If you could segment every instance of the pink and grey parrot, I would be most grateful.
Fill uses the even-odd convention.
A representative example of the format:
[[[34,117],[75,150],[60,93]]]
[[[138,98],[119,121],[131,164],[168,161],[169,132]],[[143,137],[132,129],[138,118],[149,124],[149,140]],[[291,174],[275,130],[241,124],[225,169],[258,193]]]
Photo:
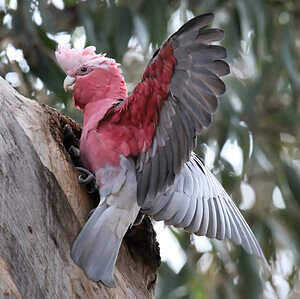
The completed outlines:
[[[228,238],[241,245],[248,253],[257,255],[265,260],[262,250],[250,228],[236,206],[215,177],[205,166],[203,162],[193,151],[196,139],[211,122],[218,105],[218,97],[225,92],[225,86],[220,77],[229,73],[229,67],[223,59],[227,57],[225,49],[212,43],[223,39],[223,30],[209,28],[214,18],[212,14],[205,14],[192,19],[171,36],[154,55],[146,68],[141,80],[129,96],[119,65],[114,60],[103,55],[95,53],[95,47],[88,47],[82,50],[74,49],[69,46],[59,46],[56,55],[58,62],[67,75],[64,84],[65,89],[73,92],[75,106],[83,111],[84,120],[80,142],[80,158],[84,167],[95,174],[101,201],[79,234],[73,245],[71,254],[73,259],[85,272],[90,279],[101,282],[110,287],[114,286],[114,269],[121,242],[126,232],[134,223],[139,211],[151,216],[156,220],[163,220],[166,224],[183,228],[189,232],[221,240]]]

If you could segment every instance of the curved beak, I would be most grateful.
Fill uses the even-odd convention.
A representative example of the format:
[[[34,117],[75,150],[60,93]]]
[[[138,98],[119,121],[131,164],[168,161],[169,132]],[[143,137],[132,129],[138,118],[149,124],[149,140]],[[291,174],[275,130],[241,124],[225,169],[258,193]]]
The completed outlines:
[[[64,89],[67,93],[67,91],[72,92],[74,88],[76,78],[75,80],[75,78],[68,75],[67,76],[66,78],[65,78],[63,86],[64,86]]]

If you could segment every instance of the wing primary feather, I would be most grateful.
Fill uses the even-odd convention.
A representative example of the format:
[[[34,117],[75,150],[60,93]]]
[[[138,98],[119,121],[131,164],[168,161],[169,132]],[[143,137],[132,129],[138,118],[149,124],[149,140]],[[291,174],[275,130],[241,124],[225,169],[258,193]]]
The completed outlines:
[[[184,193],[184,182],[186,169],[183,169],[179,176],[177,176],[175,181],[174,184],[176,187],[176,191],[179,192]]]
[[[173,40],[179,39],[179,41],[181,37],[185,35],[181,34],[184,32],[188,32],[190,30],[195,31],[197,32],[201,27],[205,27],[209,25],[213,22],[214,15],[210,13],[206,14],[204,14],[196,17],[192,19],[186,23],[176,32],[168,39],[168,41],[173,42]]]
[[[215,185],[216,190],[216,194],[218,194],[218,205],[220,208],[220,213],[221,211],[224,217],[224,233],[226,237],[230,239],[232,236],[232,230],[231,219],[229,215],[230,211],[226,207],[226,202],[225,204],[226,199],[228,196],[221,185],[220,184],[213,176],[210,172],[206,170],[202,163],[196,155],[196,160],[199,166],[200,165],[201,165],[203,170],[206,174],[206,175],[210,177],[211,184]],[[233,229],[237,230],[236,229],[236,226],[234,224]]]
[[[190,168],[188,167],[184,167],[182,171],[184,174],[185,172],[184,183],[183,193],[187,195],[187,197],[191,198],[193,196],[194,190],[194,182],[192,176],[192,172]]]
[[[199,81],[206,85],[208,89],[212,90],[216,95],[220,95],[224,93],[226,88],[224,82],[220,79],[213,73],[204,68],[202,68],[202,70],[198,72],[194,72],[193,75],[194,79],[199,82]]]
[[[219,76],[224,76],[230,73],[230,68],[228,64],[225,61],[221,60],[213,60],[215,61],[211,61],[204,63],[197,63],[192,66],[196,69],[200,67],[204,67],[205,68],[209,71]]]
[[[137,160],[137,171],[138,173],[142,171],[144,163],[145,163],[145,156],[146,156],[145,152],[142,152],[139,156]]]
[[[159,146],[157,155],[161,156],[160,157],[159,160],[160,161],[159,170],[160,170],[159,177],[160,178],[158,182],[158,191],[162,190],[164,185],[168,186],[169,185],[167,181],[168,174],[167,173],[167,155],[166,157],[167,153],[165,151],[165,147],[160,147]]]
[[[142,206],[148,192],[149,184],[149,180],[151,172],[151,163],[147,162],[149,163],[144,164],[143,168],[143,172],[139,173],[138,174],[138,193],[137,191],[138,197],[138,202],[139,206]]]
[[[187,153],[187,144],[186,135],[184,131],[183,125],[180,117],[177,117],[176,122],[174,122],[174,126],[175,138],[176,138],[179,152],[178,166],[177,167],[178,171],[182,168],[183,164],[184,163],[188,160],[185,159],[185,157]]]
[[[232,200],[228,199],[227,203],[230,207],[235,216],[237,217],[240,223],[244,233],[245,238],[249,244],[250,247],[256,255],[260,256],[264,256],[260,247],[254,235],[249,226],[243,217],[240,212],[237,208],[231,201]]]
[[[213,42],[222,41],[224,38],[224,31],[220,29],[212,28],[206,28],[208,29],[203,29],[199,31],[196,38],[197,40],[198,41],[205,44],[209,44]]]
[[[176,130],[170,130],[169,134],[170,138],[170,145],[172,149],[173,157],[173,166],[174,174],[176,174],[179,172],[182,161],[181,162],[180,150],[181,152],[180,143],[178,147],[178,140],[176,136]]]
[[[179,61],[185,57],[187,55],[191,55],[192,59],[192,60],[194,64],[198,62],[211,61],[217,60],[224,59],[227,57],[227,53],[225,48],[221,46],[215,45],[206,45],[198,43],[194,43],[186,47],[179,47],[174,49],[174,54],[177,61]]]
[[[196,196],[196,206],[193,218],[189,226],[188,225],[185,229],[190,232],[195,233],[199,230],[202,221],[203,215],[203,205],[200,197],[200,199],[199,200],[199,195],[203,194],[203,183],[204,182],[200,181],[197,187],[199,191]],[[190,160],[188,164],[192,163],[192,160]]]
[[[216,199],[213,197],[208,199],[209,213],[209,224],[206,235],[207,237],[214,238],[216,237],[217,229],[218,225],[220,225],[218,221],[217,214],[214,201]]]
[[[218,222],[219,224],[217,228],[216,237],[217,239],[222,240],[225,238],[226,232],[227,227],[226,226],[225,216],[223,212],[223,209],[220,202],[221,200],[218,195],[215,200],[217,206],[216,210],[218,217]]]
[[[228,218],[230,225],[231,230],[231,234],[230,239],[232,239],[235,243],[240,244],[241,244],[241,237],[237,228],[236,223],[234,219],[230,209],[228,209],[228,206],[225,200],[222,201],[224,209],[227,213]]]
[[[189,207],[187,211],[186,212],[185,216],[182,220],[182,221],[177,224],[178,227],[186,227],[190,225],[192,221],[196,211],[197,205],[197,198],[193,197],[191,197],[189,201]]]
[[[190,226],[196,211],[197,203],[197,189],[198,185],[195,180],[194,175],[191,168],[187,166],[190,163],[186,163],[185,167],[186,173],[187,185],[184,189],[184,193],[186,194],[189,199],[189,207],[187,211],[186,212],[185,216],[180,223],[176,225],[180,227],[185,227]],[[188,194],[185,190],[188,189],[193,189],[189,191],[189,193]]]
[[[245,230],[245,228],[243,224],[240,220],[238,216],[234,210],[233,211],[231,203],[227,200],[225,201],[228,208],[235,224],[236,224],[237,230],[239,234],[241,241],[239,244],[241,244],[246,250],[248,252],[251,254],[254,252],[249,239],[248,238],[247,230]]]
[[[150,180],[148,192],[147,191],[148,195],[149,195],[154,198],[158,191],[158,187],[160,178],[159,173],[160,175],[160,162],[159,155],[157,152],[156,155],[153,156],[151,160],[151,177],[148,179]]]
[[[172,151],[172,139],[171,141],[169,136],[169,140],[170,140],[165,148],[165,150],[167,154],[166,156],[167,156],[168,171],[167,174],[167,179],[166,181],[168,186],[173,181],[175,177],[175,173],[173,168],[173,164],[174,154]]]
[[[204,198],[204,196],[201,196],[201,200],[203,208],[203,214],[201,223],[199,231],[195,234],[204,235],[202,236],[206,235],[209,223],[209,208],[208,204],[207,199]]]
[[[164,135],[163,128],[163,126],[158,126],[156,129],[156,133],[155,137],[157,140],[158,148],[161,147],[165,146],[166,142],[166,135]]]
[[[189,129],[187,125],[187,119],[186,121],[185,116],[181,111],[179,105],[176,106],[176,111],[180,125],[180,130],[179,134],[181,135],[181,139],[179,139],[179,143],[182,139],[184,149],[183,152],[183,158],[184,162],[188,161],[190,155],[190,151],[191,151],[190,145],[192,141],[191,135],[191,131],[189,131]]]
[[[249,252],[261,257],[265,262],[268,266],[268,264],[263,253],[261,248],[257,240],[254,235],[249,226],[243,217],[238,209],[233,203],[231,200],[230,202],[229,202],[233,211],[235,211],[236,218],[237,217],[238,217],[244,228],[245,236],[245,237],[249,244],[252,250],[252,253],[250,250]]]
[[[174,194],[171,200],[169,201],[172,201],[172,204],[175,208],[172,216],[168,219],[165,221],[167,225],[172,225],[177,226],[177,224],[181,222],[184,218],[186,214],[189,207],[189,203],[188,198],[185,198],[185,196],[177,192],[174,192]]]
[[[224,200],[221,196],[219,202],[223,212],[225,221],[225,236],[230,239],[232,235],[231,231],[232,231],[230,220],[229,215],[228,217],[228,212],[225,205]]]
[[[198,110],[192,108],[189,104],[190,103],[182,103],[182,104],[188,113],[191,119],[192,120],[196,130],[196,134],[201,134],[199,133],[203,130],[202,129],[207,127],[209,123],[208,122],[208,117],[206,114],[206,120],[202,113],[200,117],[199,118]],[[205,113],[207,114],[206,111]],[[200,118],[201,116],[201,120]]]
[[[201,94],[205,93],[212,96],[216,96],[216,95],[213,89],[208,86],[208,85],[204,83],[199,75],[195,72],[193,72],[192,77],[190,79],[190,84],[191,84],[198,87],[197,88]]]
[[[185,230],[191,232],[191,233],[195,233],[198,231],[201,224],[202,219],[203,215],[203,208],[202,201],[201,203],[199,199],[197,200],[196,201],[196,207],[194,212],[194,216],[192,218],[191,224],[184,228]]]
[[[176,99],[176,98],[180,99],[182,96],[182,86],[184,86],[188,79],[188,74],[186,70],[186,66],[185,64],[185,68],[181,70],[182,69],[177,69],[177,67],[175,67],[175,71],[173,76],[172,77],[171,82],[169,85],[170,96],[169,99],[171,103],[175,102],[180,103],[180,101],[176,101]]]
[[[216,229],[215,225],[217,220],[216,217],[216,213],[214,209],[213,203],[212,201],[214,197],[213,187],[210,174],[208,171],[207,173],[205,173],[206,180],[206,184],[204,184],[205,190],[203,194],[203,201],[206,201],[207,207],[207,212],[208,222],[205,235],[211,237],[209,236],[214,237],[215,235],[214,230],[216,230]]]
[[[190,95],[194,95],[193,96],[188,98],[197,106],[199,110],[204,110],[204,114],[206,112],[210,114],[215,112],[217,108],[218,102],[218,101],[215,95],[210,93],[203,92],[203,91],[198,84],[196,85],[194,81],[190,81],[188,89],[190,93]]]
[[[181,119],[187,136],[188,136],[188,140],[191,141],[193,140],[195,136],[194,131],[194,126],[193,128],[191,121],[190,123],[189,117],[186,111],[181,105],[177,105],[178,115],[179,115]],[[193,145],[192,144],[190,151],[191,151]]]
[[[177,211],[178,211],[178,205],[180,205],[180,202],[178,202],[178,197],[176,196],[176,192],[174,192],[170,194],[164,196],[168,197],[168,200],[166,200],[166,203],[158,213],[156,213],[155,218],[158,221],[164,220],[166,223],[166,221],[170,221],[171,218],[175,216]]]
[[[147,198],[141,208],[141,211],[146,214],[152,216],[156,220],[158,220],[157,216],[164,207],[165,207],[169,200],[169,197],[164,195],[165,194],[159,194],[157,198],[158,199],[154,201],[150,199],[149,201]]]

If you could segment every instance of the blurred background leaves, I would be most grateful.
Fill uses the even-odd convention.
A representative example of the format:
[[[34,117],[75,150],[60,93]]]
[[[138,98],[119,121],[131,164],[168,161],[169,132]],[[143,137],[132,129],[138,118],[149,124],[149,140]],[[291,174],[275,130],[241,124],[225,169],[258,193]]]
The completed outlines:
[[[226,77],[227,92],[223,98],[214,125],[199,140],[197,150],[240,207],[262,246],[272,269],[272,276],[265,275],[260,264],[241,249],[228,242],[211,241],[203,237],[191,237],[186,233],[179,230],[166,228],[160,223],[156,225],[164,262],[161,267],[157,295],[158,299],[177,298],[185,299],[206,298],[288,298],[295,299],[300,297],[299,268],[300,233],[300,132],[299,128],[300,110],[300,1],[292,0],[115,0],[53,0],[43,1],[0,0],[0,74],[23,94],[51,106],[81,122],[81,114],[73,108],[71,96],[63,91],[64,74],[56,64],[54,52],[58,42],[64,43],[71,42],[77,49],[91,44],[121,62],[129,90],[133,88],[141,75],[149,57],[166,37],[192,16],[208,12],[215,12],[215,25],[225,30],[225,40],[221,43],[226,47],[232,74]]]

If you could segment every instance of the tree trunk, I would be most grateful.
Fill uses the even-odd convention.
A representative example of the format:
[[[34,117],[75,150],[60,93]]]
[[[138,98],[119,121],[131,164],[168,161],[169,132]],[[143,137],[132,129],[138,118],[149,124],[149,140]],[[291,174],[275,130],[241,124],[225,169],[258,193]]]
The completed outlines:
[[[63,144],[63,129],[66,124],[70,125],[78,136],[80,136],[80,127],[70,119],[50,108],[39,104],[20,95],[0,77],[0,244],[0,298],[36,298],[40,299],[47,298],[153,298],[156,279],[156,271],[160,261],[158,247],[150,220],[146,217],[142,224],[130,230],[127,234],[120,251],[115,272],[117,288],[110,289],[88,280],[81,269],[74,264],[70,257],[70,247],[87,218],[87,214],[94,205],[93,200],[89,198],[84,187],[79,185],[76,171]]]

